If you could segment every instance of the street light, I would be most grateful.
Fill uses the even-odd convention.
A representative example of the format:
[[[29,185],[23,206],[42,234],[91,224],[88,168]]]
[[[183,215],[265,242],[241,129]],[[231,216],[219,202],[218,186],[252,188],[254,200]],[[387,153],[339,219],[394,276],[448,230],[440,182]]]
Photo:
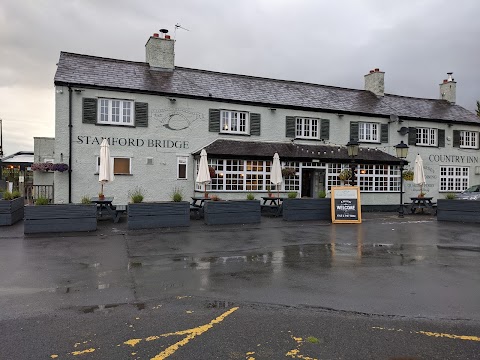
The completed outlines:
[[[401,159],[400,164],[400,198],[399,217],[402,218],[404,217],[403,196],[403,174],[405,162],[404,158],[405,160],[408,154],[408,145],[406,145],[402,140],[399,145],[395,145],[397,158]]]
[[[355,185],[354,181],[355,179],[355,158],[358,154],[359,148],[359,143],[355,140],[351,140],[347,143],[346,147],[347,147],[348,154],[351,158],[351,166],[350,164],[351,172],[351,186]]]

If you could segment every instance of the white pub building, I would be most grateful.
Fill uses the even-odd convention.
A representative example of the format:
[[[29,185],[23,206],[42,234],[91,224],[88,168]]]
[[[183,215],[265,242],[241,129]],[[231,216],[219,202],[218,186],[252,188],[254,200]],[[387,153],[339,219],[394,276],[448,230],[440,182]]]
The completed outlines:
[[[114,197],[114,204],[128,204],[128,192],[137,187],[144,189],[146,201],[168,200],[175,189],[182,189],[185,199],[203,191],[203,187],[195,183],[197,163],[201,149],[207,150],[209,164],[215,169],[215,174],[206,191],[223,199],[246,198],[247,192],[265,196],[269,182],[270,165],[276,151],[279,155],[283,166],[295,169],[295,174],[285,178],[279,193],[295,191],[302,197],[316,197],[318,192],[341,184],[338,174],[352,163],[345,146],[351,139],[360,142],[360,150],[355,160],[356,181],[361,191],[363,204],[375,208],[398,208],[400,185],[400,160],[395,157],[395,146],[402,141],[409,145],[408,167],[412,168],[416,154],[422,155],[426,176],[425,192],[436,199],[444,197],[445,193],[462,191],[470,185],[480,184],[479,142],[480,118],[455,103],[456,84],[451,74],[440,84],[439,99],[424,99],[384,93],[384,72],[374,68],[365,77],[365,90],[360,90],[178,67],[174,63],[174,40],[163,34],[154,34],[146,43],[146,62],[138,62],[61,52],[55,77],[55,117],[54,162],[69,164],[69,171],[54,173],[54,203],[80,202],[82,196],[96,196],[99,190],[98,175],[100,144],[104,138],[108,139],[114,163],[115,181],[105,186],[105,195]],[[405,185],[406,197],[419,195],[419,188],[406,181]],[[35,154],[35,159],[42,159],[41,154]]]

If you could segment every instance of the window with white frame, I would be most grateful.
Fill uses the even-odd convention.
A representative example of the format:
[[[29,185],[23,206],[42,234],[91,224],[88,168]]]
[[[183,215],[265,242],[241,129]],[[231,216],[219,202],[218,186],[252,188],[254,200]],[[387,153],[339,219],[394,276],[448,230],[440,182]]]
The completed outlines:
[[[430,128],[417,128],[416,131],[416,145],[431,146],[437,146],[437,133],[438,129]]]
[[[448,191],[459,192],[464,190],[468,188],[469,184],[469,167],[453,166],[440,166],[440,191]]]
[[[379,136],[379,124],[377,123],[361,122],[359,124],[359,141],[364,142],[378,142],[380,141]]]
[[[295,133],[297,138],[314,139],[319,139],[319,119],[311,118],[296,118],[296,133]]]
[[[232,111],[226,110],[221,110],[221,132],[226,133],[230,133],[249,134],[249,117],[247,112]]]
[[[400,188],[400,172],[398,167],[386,165],[357,165],[355,174],[356,184],[360,187],[360,191],[365,192],[398,192]],[[331,190],[331,186],[341,186],[342,183],[338,176],[342,170],[350,168],[349,164],[328,164],[327,173],[327,182],[328,190]]]
[[[460,131],[460,147],[465,148],[470,148],[477,149],[478,147],[478,132],[470,131]]]
[[[216,191],[247,191],[251,192],[260,191],[266,192],[268,186],[272,190],[276,190],[275,186],[270,183],[271,161],[257,160],[244,160],[218,159],[208,158],[209,165],[215,170],[215,174],[211,179],[211,183],[207,185],[207,190]],[[204,190],[203,185],[196,184],[196,190]],[[199,162],[196,163],[196,171],[198,174]]]
[[[299,192],[300,190],[300,163],[298,162],[286,162],[285,164],[285,168],[291,168],[295,169],[295,175],[288,176],[284,177],[283,182],[284,180],[284,190],[287,191],[295,191]]]
[[[112,157],[113,161],[114,175],[131,175],[131,158],[125,157]],[[100,163],[100,158],[98,155],[96,158],[96,173],[99,173]]]
[[[102,124],[127,125],[133,125],[134,121],[133,114],[133,101],[124,100],[116,99],[108,99],[100,98],[98,102],[98,118],[97,123]]]
[[[187,178],[188,158],[189,157],[182,156],[178,156],[177,159],[177,179],[186,180]]]

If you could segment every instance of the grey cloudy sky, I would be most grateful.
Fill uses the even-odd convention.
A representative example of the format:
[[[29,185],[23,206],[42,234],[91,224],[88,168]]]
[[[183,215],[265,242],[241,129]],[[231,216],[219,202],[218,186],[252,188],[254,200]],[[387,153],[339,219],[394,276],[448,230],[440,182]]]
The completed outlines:
[[[375,0],[241,0],[169,0],[129,0],[2,0],[0,4],[0,116],[3,120],[4,153],[9,154],[22,150],[33,150],[33,136],[54,136],[54,91],[53,80],[60,51],[64,51],[138,61],[145,61],[144,46],[149,36],[161,28],[168,28],[173,36],[174,24],[179,23],[191,31],[177,30],[176,65],[179,66],[363,89],[363,75],[376,66],[386,72],[385,87],[387,93],[416,97],[439,98],[439,83],[452,71],[457,82],[457,103],[473,111],[480,96],[480,0],[409,0],[397,1]]]

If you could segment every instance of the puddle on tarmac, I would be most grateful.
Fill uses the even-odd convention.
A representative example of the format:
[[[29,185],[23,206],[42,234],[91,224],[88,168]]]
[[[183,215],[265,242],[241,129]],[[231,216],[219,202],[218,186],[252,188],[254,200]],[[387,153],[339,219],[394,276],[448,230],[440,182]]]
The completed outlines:
[[[93,306],[84,307],[80,307],[79,311],[86,314],[90,313],[103,312],[108,312],[120,306],[127,305],[131,305],[135,306],[138,310],[144,310],[146,306],[145,303],[137,303],[131,304],[122,303],[118,304],[105,304]]]
[[[86,314],[87,313],[102,312],[107,311],[110,309],[116,308],[117,307],[121,305],[122,304],[106,304],[104,305],[100,305],[87,307],[83,307],[79,310],[82,312]]]
[[[219,309],[225,308],[229,308],[233,306],[235,304],[232,302],[220,300],[215,300],[207,303],[206,306],[208,308],[221,308]]]

